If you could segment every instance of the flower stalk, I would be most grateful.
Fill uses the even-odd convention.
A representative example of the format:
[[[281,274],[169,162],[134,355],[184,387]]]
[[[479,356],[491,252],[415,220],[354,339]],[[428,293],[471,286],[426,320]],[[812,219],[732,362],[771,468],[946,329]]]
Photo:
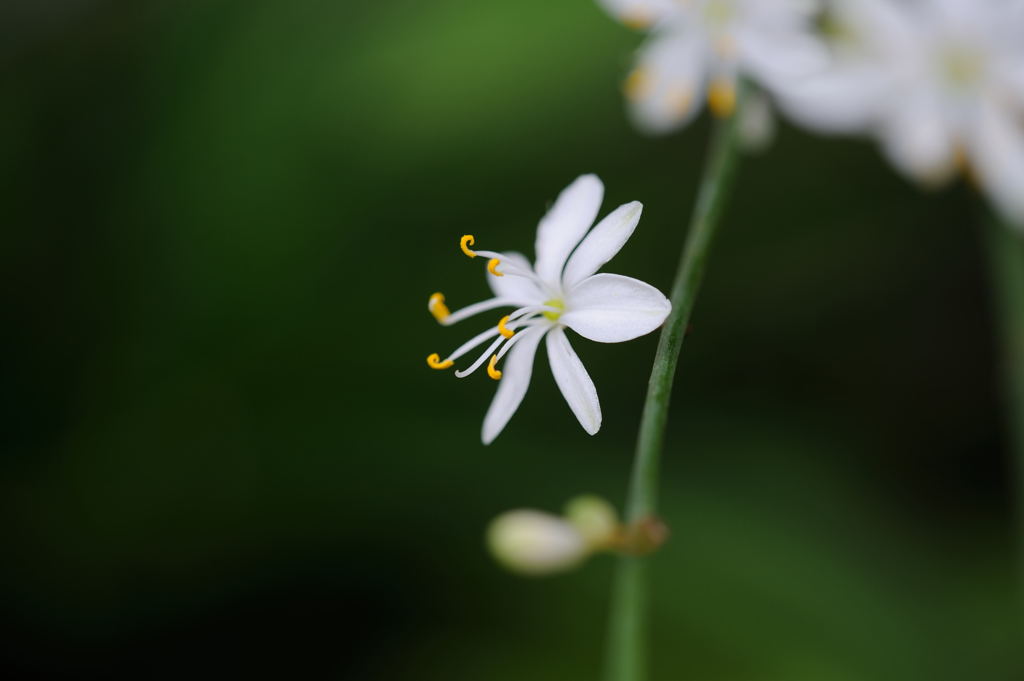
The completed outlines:
[[[689,229],[670,297],[672,308],[662,330],[649,382],[626,501],[626,520],[628,524],[641,524],[655,517],[656,512],[660,460],[671,392],[678,359],[688,323],[703,277],[708,256],[733,179],[739,148],[739,116],[743,101],[739,101],[734,114],[717,121]],[[620,559],[612,593],[606,673],[606,681],[644,681],[647,677],[646,637],[649,599],[646,558],[638,556],[624,556]]]
[[[1024,240],[1018,229],[996,220],[987,227],[989,256],[994,302],[994,311],[996,331],[999,337],[999,344],[1005,420],[1008,433],[1008,446],[1012,453],[1011,463],[1016,469],[1014,473],[1017,515],[1016,519],[1018,543],[1018,573],[1024,576]],[[1019,585],[1018,602],[1024,607],[1024,578]]]

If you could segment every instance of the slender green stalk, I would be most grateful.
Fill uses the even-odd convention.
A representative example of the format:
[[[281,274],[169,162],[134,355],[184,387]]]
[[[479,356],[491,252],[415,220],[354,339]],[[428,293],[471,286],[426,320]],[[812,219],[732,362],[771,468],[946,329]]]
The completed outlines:
[[[689,230],[670,297],[672,309],[662,330],[648,386],[626,504],[626,518],[629,523],[636,523],[655,514],[660,460],[669,403],[676,367],[687,325],[701,284],[708,255],[729,190],[738,153],[738,111],[731,117],[717,122]],[[606,677],[607,681],[644,681],[647,674],[646,636],[648,599],[645,558],[626,556],[621,558],[612,595]]]
[[[987,229],[991,273],[995,302],[996,326],[1000,337],[1001,365],[1003,380],[1005,421],[1009,432],[1009,445],[1013,453],[1012,461],[1016,468],[1016,491],[1018,551],[1018,572],[1024,579],[1024,237],[1010,225],[993,222]],[[1024,606],[1024,582],[1018,585],[1020,602]]]

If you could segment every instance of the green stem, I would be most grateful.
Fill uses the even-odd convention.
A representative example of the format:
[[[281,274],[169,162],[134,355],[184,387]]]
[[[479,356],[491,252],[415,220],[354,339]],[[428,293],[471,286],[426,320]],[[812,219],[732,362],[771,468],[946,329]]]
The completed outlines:
[[[1009,225],[993,221],[987,231],[997,331],[1000,337],[1001,364],[1005,407],[1004,412],[1009,435],[1009,447],[1013,453],[1012,461],[1015,466],[1018,550],[1018,573],[1024,577],[1024,239],[1019,232]],[[1019,585],[1021,602],[1024,606],[1024,583]]]
[[[654,515],[656,510],[659,465],[671,392],[678,359],[687,326],[700,286],[709,252],[730,187],[738,154],[738,109],[732,116],[717,122],[689,230],[670,298],[672,309],[663,327],[648,386],[626,504],[626,520],[632,524]],[[620,559],[612,595],[606,677],[607,681],[643,681],[647,674],[646,633],[648,602],[645,558],[627,556]]]

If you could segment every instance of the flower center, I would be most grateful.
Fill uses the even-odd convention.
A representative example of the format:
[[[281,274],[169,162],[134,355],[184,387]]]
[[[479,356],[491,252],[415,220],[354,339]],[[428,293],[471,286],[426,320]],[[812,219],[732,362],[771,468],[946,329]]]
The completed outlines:
[[[736,9],[734,0],[709,0],[704,6],[703,10],[704,18],[708,25],[717,28],[722,28],[731,22],[735,17]]]
[[[959,47],[953,47],[943,51],[940,56],[940,69],[946,83],[955,89],[964,90],[977,83],[981,76],[984,67],[982,57],[975,51]]]
[[[542,315],[551,321],[557,321],[565,310],[565,303],[560,299],[552,299],[544,302],[544,306],[554,308],[558,311],[544,311]]]
[[[857,25],[841,16],[834,11],[827,8],[817,16],[817,29],[830,46],[835,46],[853,49],[866,47],[866,37]]]

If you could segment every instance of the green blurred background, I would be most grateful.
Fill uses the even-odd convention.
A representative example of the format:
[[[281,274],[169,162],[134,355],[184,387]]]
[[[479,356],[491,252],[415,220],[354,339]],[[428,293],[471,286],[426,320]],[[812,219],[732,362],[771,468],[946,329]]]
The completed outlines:
[[[428,294],[444,290],[453,308],[485,297],[482,267],[459,254],[457,238],[472,231],[484,247],[530,251],[536,222],[559,190],[581,172],[598,172],[608,188],[603,212],[632,199],[645,203],[644,219],[627,249],[607,268],[669,288],[708,135],[706,118],[672,138],[642,138],[628,126],[618,88],[639,38],[608,19],[592,2],[237,0],[8,0],[0,6],[0,168],[3,187],[0,269],[3,278],[0,617],[4,667],[20,678],[168,678],[275,674],[295,678],[539,681],[598,678],[613,560],[600,557],[570,576],[527,581],[502,572],[483,550],[483,528],[495,514],[518,505],[556,510],[573,494],[593,491],[621,504],[655,337],[620,346],[574,342],[601,393],[606,424],[594,439],[584,435],[556,390],[542,355],[525,405],[493,446],[481,446],[478,429],[495,384],[478,374],[464,381],[426,368],[424,356],[453,349],[483,322],[440,328],[425,310]],[[745,159],[681,362],[664,466],[663,512],[674,533],[654,564],[655,678],[664,681],[950,681],[1024,679],[1014,588],[1012,507],[981,234],[985,213],[966,186],[926,196],[900,180],[866,142],[816,138],[785,126],[768,152]]]

